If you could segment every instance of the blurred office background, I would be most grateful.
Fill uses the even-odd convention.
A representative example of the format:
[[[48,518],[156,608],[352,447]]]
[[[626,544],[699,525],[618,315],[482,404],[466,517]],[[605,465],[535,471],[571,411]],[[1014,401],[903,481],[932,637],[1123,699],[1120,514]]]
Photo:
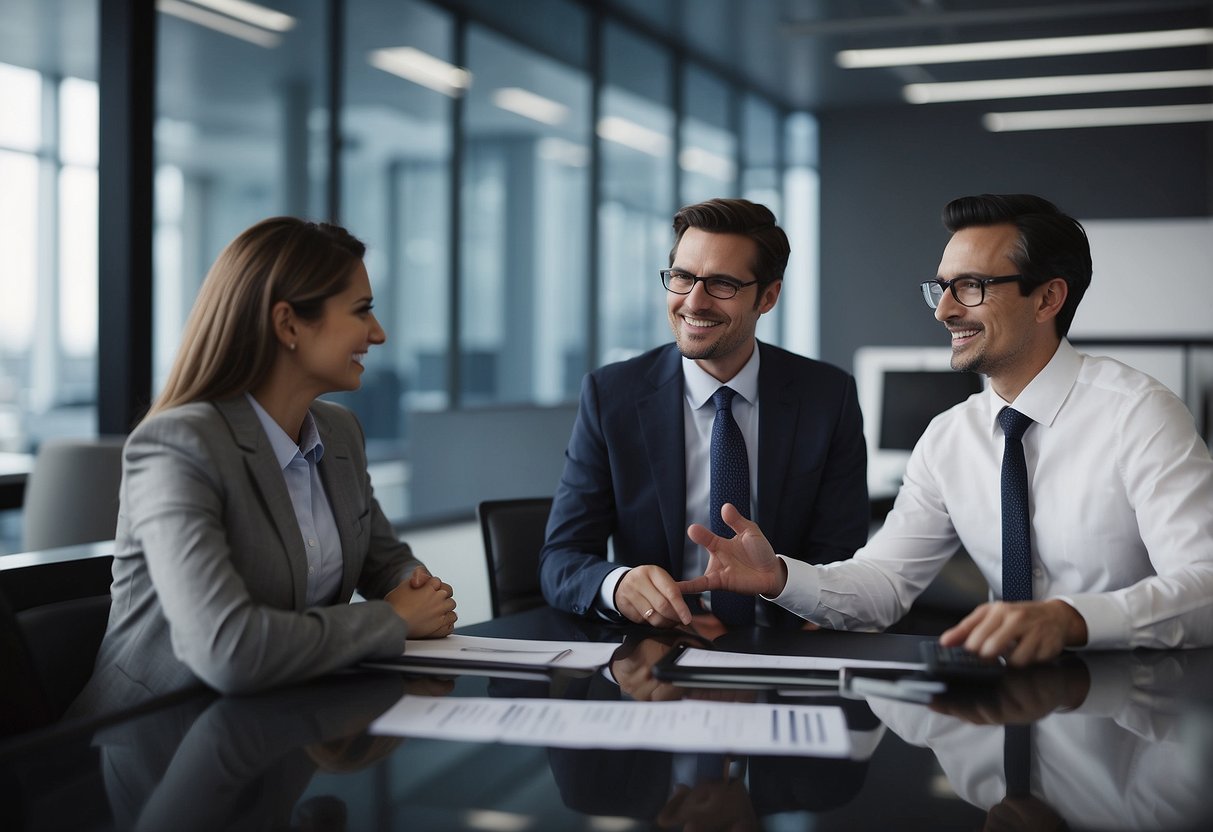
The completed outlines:
[[[945,338],[918,295],[918,282],[933,276],[946,235],[937,218],[945,201],[968,192],[1039,192],[1088,224],[1095,246],[1096,279],[1073,328],[1096,351],[1122,351],[1182,394],[1207,436],[1213,356],[1213,2],[1184,0],[601,0],[0,0],[0,452],[32,453],[49,437],[126,433],[159,389],[199,284],[223,244],[266,215],[292,214],[340,222],[369,243],[367,262],[388,344],[371,352],[360,392],[336,397],[354,409],[366,428],[376,490],[393,520],[406,525],[468,516],[479,499],[552,493],[583,373],[669,340],[658,270],[667,264],[671,214],[682,204],[718,196],[742,196],[771,205],[792,239],[793,259],[780,305],[762,323],[759,337],[851,369],[859,347],[944,348]],[[841,49],[1179,31],[1167,45],[1082,54],[941,63],[915,55],[887,67],[845,68]],[[1046,77],[1112,78],[1094,91],[910,102],[955,91],[907,84]],[[0,522],[1,546],[19,539],[19,511]]]

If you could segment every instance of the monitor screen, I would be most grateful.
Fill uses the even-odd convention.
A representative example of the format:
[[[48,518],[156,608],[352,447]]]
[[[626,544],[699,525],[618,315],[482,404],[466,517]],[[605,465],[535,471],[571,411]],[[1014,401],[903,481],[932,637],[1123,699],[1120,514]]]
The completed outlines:
[[[880,449],[911,451],[931,420],[935,416],[983,389],[983,380],[978,374],[948,370],[898,370],[888,369],[883,372],[879,440]]]

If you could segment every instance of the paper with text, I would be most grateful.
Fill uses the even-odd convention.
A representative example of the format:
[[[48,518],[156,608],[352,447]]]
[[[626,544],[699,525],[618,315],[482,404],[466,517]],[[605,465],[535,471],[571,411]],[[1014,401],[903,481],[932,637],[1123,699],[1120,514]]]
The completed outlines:
[[[687,700],[671,702],[635,702],[406,696],[369,726],[373,734],[572,748],[633,749],[750,754],[779,754],[845,758],[850,752],[850,740],[843,713],[837,706],[736,703]]]

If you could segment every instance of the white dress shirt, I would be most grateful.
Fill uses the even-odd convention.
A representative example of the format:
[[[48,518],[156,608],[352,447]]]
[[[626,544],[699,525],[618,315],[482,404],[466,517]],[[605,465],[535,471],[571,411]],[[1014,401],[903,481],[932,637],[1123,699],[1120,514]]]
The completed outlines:
[[[1109,358],[1083,356],[1064,339],[1050,362],[1019,395],[1013,406],[1035,420],[1023,437],[1028,472],[1034,599],[1060,598],[1073,606],[1086,621],[1089,648],[1171,647],[1213,644],[1213,461],[1184,404],[1156,380]],[[899,494],[885,524],[851,560],[815,567],[787,557],[788,583],[775,602],[812,621],[839,629],[883,628],[898,620],[961,544],[969,552],[997,599],[1001,594],[1000,474],[1004,439],[996,415],[1006,404],[989,388],[933,419],[914,449]]]
[[[1092,667],[1089,699],[1073,711],[1053,712],[1032,725],[1030,767],[1032,792],[1075,828],[1116,830],[1193,829],[1209,816],[1208,768],[1199,761],[1202,741],[1186,726],[1199,721],[1174,714],[1175,701],[1159,705],[1158,696],[1174,679],[1174,662],[1166,659],[1161,667],[1127,665]],[[866,701],[876,716],[907,743],[932,748],[955,793],[986,811],[1006,795],[1003,725],[973,725],[954,717],[928,711],[920,705],[873,697]]]
[[[340,588],[344,565],[339,534],[330,504],[320,478],[317,466],[323,455],[324,449],[311,413],[305,413],[298,446],[250,394],[246,394],[266,434],[282,472],[300,529],[308,565],[306,603],[310,607],[330,604]]]
[[[760,351],[755,343],[752,354],[740,371],[727,382],[721,382],[701,368],[693,359],[681,358],[684,382],[683,410],[686,471],[686,524],[699,523],[709,528],[711,434],[716,411],[711,398],[720,387],[729,386],[737,395],[732,399],[731,409],[746,445],[749,469],[750,495],[750,518],[755,517],[757,512],[758,428],[758,381],[760,362]],[[673,576],[676,580],[698,577],[704,574],[708,558],[707,551],[686,537],[684,541],[683,574]],[[608,574],[599,593],[600,607],[618,612],[613,603],[615,588],[630,567],[621,567]]]

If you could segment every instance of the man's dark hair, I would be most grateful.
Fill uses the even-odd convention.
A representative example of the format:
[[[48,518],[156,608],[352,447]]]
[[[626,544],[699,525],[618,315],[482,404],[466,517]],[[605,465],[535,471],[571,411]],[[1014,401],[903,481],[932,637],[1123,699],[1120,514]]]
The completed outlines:
[[[790,254],[790,246],[785,232],[777,225],[774,214],[765,206],[742,199],[714,199],[705,202],[683,207],[674,215],[673,226],[676,233],[676,240],[668,258],[672,267],[680,241],[688,228],[696,228],[709,233],[739,234],[753,240],[756,246],[756,258],[750,269],[758,283],[759,294],[769,284],[782,279]]]
[[[1010,223],[1017,227],[1020,240],[1009,256],[1025,280],[1020,286],[1024,296],[1053,278],[1062,278],[1068,286],[1067,298],[1055,319],[1058,336],[1064,337],[1068,332],[1077,308],[1091,281],[1092,263],[1088,239],[1081,224],[1041,197],[1027,194],[983,195],[956,198],[945,206],[942,217],[944,226],[953,233],[968,227]]]

